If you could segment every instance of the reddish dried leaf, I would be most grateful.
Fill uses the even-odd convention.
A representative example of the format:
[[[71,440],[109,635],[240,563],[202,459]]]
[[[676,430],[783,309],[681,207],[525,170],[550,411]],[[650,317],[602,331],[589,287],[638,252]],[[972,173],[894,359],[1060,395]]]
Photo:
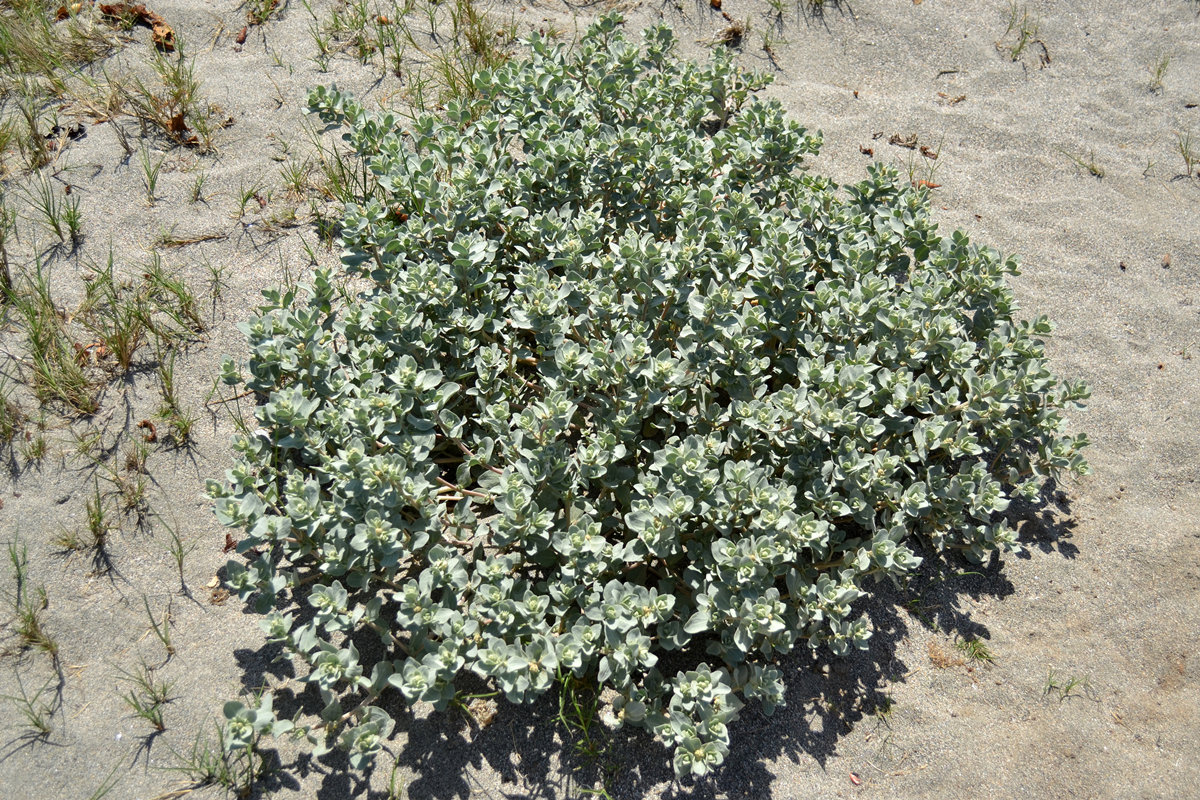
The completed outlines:
[[[146,442],[153,443],[157,441],[157,434],[155,425],[149,419],[144,419],[138,423],[136,427],[139,429],[146,429],[148,433],[144,434],[144,439]]]
[[[170,133],[178,135],[190,130],[186,125],[183,114],[179,113],[172,117],[167,124],[167,128]]]
[[[248,29],[248,25],[239,32],[235,38],[235,43],[242,46],[245,42],[247,37]]]
[[[223,549],[223,553],[228,553],[236,549],[238,543],[233,539],[232,534],[226,533],[225,538],[225,543]]]
[[[941,184],[932,183],[926,180],[919,180],[915,182],[914,181],[913,186],[917,188],[922,188],[933,189],[940,188]]]
[[[861,778],[854,772],[850,772],[849,775],[851,781],[853,785],[858,786],[862,784]]]
[[[173,30],[162,18],[155,15],[150,15],[151,19],[152,37],[152,41],[158,46],[165,50],[171,51],[175,49],[174,39],[175,35]]]
[[[73,15],[78,15],[83,9],[83,2],[78,2],[70,5],[70,7],[64,6],[60,6],[56,12],[56,21],[61,21],[66,19]]]
[[[156,46],[167,51],[175,50],[175,35],[173,30],[161,16],[148,10],[144,5],[119,3],[109,5],[101,4],[100,9],[103,16],[118,19],[130,19],[151,28],[152,40]]]

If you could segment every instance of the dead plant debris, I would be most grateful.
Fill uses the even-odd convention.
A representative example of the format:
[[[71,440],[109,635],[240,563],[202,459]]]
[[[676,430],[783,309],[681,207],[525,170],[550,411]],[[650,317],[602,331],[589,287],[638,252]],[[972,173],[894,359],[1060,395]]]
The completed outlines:
[[[121,3],[108,5],[101,4],[100,8],[102,15],[113,19],[130,21],[134,24],[143,24],[151,29],[152,41],[158,47],[167,51],[173,51],[175,47],[175,34],[173,30],[160,15],[148,10],[143,4],[132,4]]]
[[[948,653],[936,642],[930,642],[928,649],[928,655],[931,662],[939,669],[946,669],[952,667],[965,665],[964,660],[952,654]]]

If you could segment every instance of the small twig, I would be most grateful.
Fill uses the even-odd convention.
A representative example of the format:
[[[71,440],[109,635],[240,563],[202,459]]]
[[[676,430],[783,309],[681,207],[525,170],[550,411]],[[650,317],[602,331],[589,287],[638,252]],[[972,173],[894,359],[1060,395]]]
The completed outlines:
[[[245,397],[250,396],[256,393],[256,390],[248,390],[228,398],[219,399],[215,400],[211,400],[205,403],[205,407],[208,407],[214,404],[223,404]]]
[[[477,456],[463,443],[457,439],[451,440],[469,457],[476,460]],[[503,471],[496,467],[491,465],[482,465],[496,474],[503,474]]]
[[[461,493],[464,495],[487,500],[492,500],[489,495],[467,490],[453,484],[438,476],[436,480],[444,486]]]

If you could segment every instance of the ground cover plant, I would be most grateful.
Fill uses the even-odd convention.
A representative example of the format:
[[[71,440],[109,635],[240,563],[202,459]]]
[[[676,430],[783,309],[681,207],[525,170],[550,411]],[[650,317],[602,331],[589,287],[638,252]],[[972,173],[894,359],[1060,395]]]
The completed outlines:
[[[878,580],[902,581],[923,559],[982,558],[1019,547],[1001,514],[1014,494],[1034,498],[1047,478],[1086,471],[1083,436],[1067,434],[1062,412],[1088,397],[1086,386],[1057,380],[1043,358],[1047,320],[1021,321],[1004,276],[1017,273],[1016,260],[973,246],[962,231],[942,238],[928,215],[927,194],[880,165],[860,184],[841,188],[801,166],[821,145],[773,102],[755,96],[770,76],[740,71],[720,47],[704,67],[677,59],[669,28],[650,28],[639,47],[610,15],[595,23],[572,52],[533,34],[527,56],[476,75],[473,95],[448,103],[444,117],[376,115],[334,89],[313,91],[309,107],[343,133],[372,174],[341,223],[347,282],[318,269],[310,285],[268,291],[261,312],[242,325],[252,354],[245,373],[227,360],[224,383],[259,396],[258,429],[235,438],[235,468],[209,486],[221,522],[244,531],[227,583],[263,615],[262,628],[308,668],[327,706],[319,719],[276,720],[269,704],[228,704],[227,747],[249,747],[265,732],[306,734],[320,752],[340,743],[356,768],[368,765],[394,727],[378,699],[390,690],[445,710],[456,697],[455,678],[470,669],[518,703],[531,701],[568,675],[613,689],[616,721],[648,728],[674,747],[676,773],[702,775],[723,760],[742,702],[757,700],[767,714],[786,701],[778,659],[800,644],[844,654],[872,635],[852,606]],[[368,658],[351,639],[376,634],[383,645]]]

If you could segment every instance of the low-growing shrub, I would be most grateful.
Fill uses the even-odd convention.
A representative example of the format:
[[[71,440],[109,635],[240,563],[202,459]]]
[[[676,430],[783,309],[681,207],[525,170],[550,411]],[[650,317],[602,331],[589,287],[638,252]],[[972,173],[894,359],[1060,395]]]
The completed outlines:
[[[700,775],[722,761],[742,702],[756,699],[767,714],[785,702],[782,658],[800,643],[841,654],[866,644],[871,627],[853,608],[875,578],[901,579],[927,557],[954,550],[975,561],[1019,546],[1001,515],[1013,493],[1034,497],[1047,477],[1088,469],[1078,452],[1087,440],[1065,434],[1062,411],[1088,396],[1084,386],[1061,382],[1048,370],[1040,340],[1048,322],[1014,322],[1015,300],[1004,280],[1018,265],[956,233],[943,239],[928,214],[926,195],[877,165],[859,185],[840,188],[800,166],[821,145],[772,101],[755,96],[770,76],[741,72],[720,48],[705,67],[677,59],[668,28],[649,29],[641,47],[624,39],[616,16],[597,21],[572,53],[533,34],[527,57],[476,77],[479,102],[412,120],[373,114],[336,90],[316,89],[309,105],[368,162],[377,190],[346,209],[342,239],[346,282],[323,270],[301,292],[269,290],[260,314],[243,325],[251,353],[247,377],[226,361],[225,382],[261,396],[258,431],[235,439],[236,464],[223,483],[209,482],[221,522],[246,531],[237,548],[262,554],[228,564],[228,584],[265,616],[263,630],[306,663],[328,706],[320,720],[296,726],[323,750],[338,741],[360,766],[378,751],[394,723],[376,701],[387,690],[446,709],[465,669],[490,681],[514,703],[530,702],[569,673],[615,689],[614,715],[675,745],[676,772]],[[350,638],[365,629],[380,637],[379,655],[365,660]],[[664,675],[656,666],[664,650],[695,667]],[[254,732],[271,729],[260,709]]]

